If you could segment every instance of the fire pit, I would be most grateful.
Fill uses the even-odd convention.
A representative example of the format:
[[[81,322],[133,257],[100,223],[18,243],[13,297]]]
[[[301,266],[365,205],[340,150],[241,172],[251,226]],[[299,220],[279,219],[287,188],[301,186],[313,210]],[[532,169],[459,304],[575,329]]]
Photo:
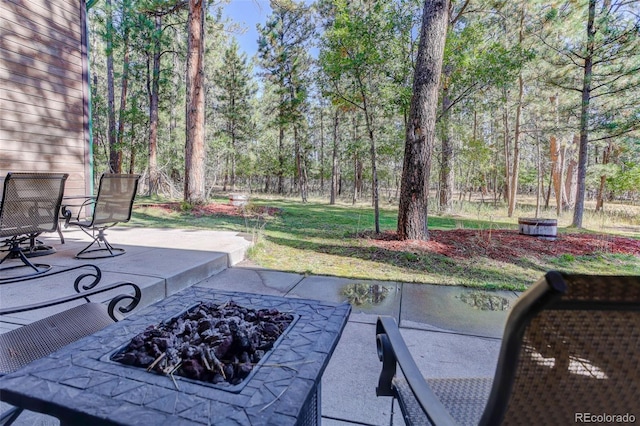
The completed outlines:
[[[322,375],[336,346],[351,310],[350,305],[243,293],[221,292],[195,286],[183,290],[49,356],[38,360],[15,372],[0,378],[0,399],[13,405],[55,416],[63,423],[100,425],[127,424],[190,424],[293,425],[320,424],[320,388]],[[110,360],[111,356],[119,353],[137,336],[152,326],[167,324],[201,303],[226,309],[233,305],[241,309],[269,312],[275,315],[293,315],[293,320],[257,364],[250,359],[253,369],[239,384],[203,382],[171,374],[158,374]]]
[[[224,384],[223,389],[235,392],[239,392],[252,372],[257,370],[293,323],[295,318],[293,314],[280,312],[276,309],[256,309],[240,306],[232,300],[222,304],[200,303],[168,321],[150,326],[113,354],[108,359],[127,365],[138,367],[173,377],[174,374],[206,383]]]

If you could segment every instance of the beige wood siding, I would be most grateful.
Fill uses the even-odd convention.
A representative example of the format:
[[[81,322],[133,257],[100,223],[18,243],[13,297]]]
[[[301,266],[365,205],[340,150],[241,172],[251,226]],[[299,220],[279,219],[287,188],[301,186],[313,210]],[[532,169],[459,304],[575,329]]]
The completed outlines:
[[[83,45],[83,26],[85,1],[81,0],[0,0],[0,175],[11,171],[69,172],[65,195],[89,194],[88,183],[89,179],[87,93],[85,78],[86,63]]]

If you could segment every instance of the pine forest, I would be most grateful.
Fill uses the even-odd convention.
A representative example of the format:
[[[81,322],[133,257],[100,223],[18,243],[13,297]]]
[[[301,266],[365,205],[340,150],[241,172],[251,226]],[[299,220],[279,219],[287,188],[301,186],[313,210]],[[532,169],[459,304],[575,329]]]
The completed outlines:
[[[399,233],[407,238],[425,238],[422,214],[454,214],[461,200],[505,204],[510,217],[525,197],[538,211],[571,212],[574,226],[581,227],[585,208],[601,210],[610,202],[638,204],[640,194],[640,0],[315,0],[270,0],[264,22],[256,24],[255,54],[248,56],[237,39],[247,28],[224,14],[230,0],[100,0],[89,7],[89,50],[94,168],[96,172],[140,173],[142,192],[199,205],[218,193],[238,192],[296,197],[303,203],[312,197],[334,202],[369,202],[377,214],[380,203],[399,205]]]

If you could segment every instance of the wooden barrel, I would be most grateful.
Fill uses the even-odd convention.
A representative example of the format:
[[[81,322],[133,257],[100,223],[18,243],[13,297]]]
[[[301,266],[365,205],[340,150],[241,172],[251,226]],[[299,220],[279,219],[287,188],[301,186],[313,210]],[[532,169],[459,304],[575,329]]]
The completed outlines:
[[[519,233],[525,235],[534,236],[543,239],[552,241],[556,240],[557,234],[557,219],[531,218],[518,218],[519,229]]]

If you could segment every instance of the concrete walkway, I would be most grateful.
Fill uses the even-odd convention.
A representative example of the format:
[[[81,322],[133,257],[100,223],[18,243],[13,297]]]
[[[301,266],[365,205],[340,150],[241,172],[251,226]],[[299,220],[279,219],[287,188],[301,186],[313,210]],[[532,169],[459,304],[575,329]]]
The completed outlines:
[[[103,270],[103,283],[125,280],[137,283],[143,290],[142,305],[146,306],[188,286],[195,285],[217,289],[352,303],[352,314],[322,380],[322,412],[324,425],[380,425],[403,424],[399,411],[388,397],[375,397],[375,389],[381,365],[377,358],[375,339],[375,322],[379,314],[393,316],[399,324],[412,354],[424,375],[433,377],[493,376],[507,310],[484,310],[471,306],[477,304],[502,308],[504,302],[511,304],[519,295],[513,292],[478,292],[463,288],[409,283],[379,282],[320,276],[311,276],[261,269],[244,260],[244,255],[251,242],[245,235],[229,232],[135,228],[122,227],[109,230],[107,237],[114,246],[124,247],[128,252],[121,257],[92,261]],[[0,306],[5,307],[32,303],[74,292],[70,280],[62,274],[54,277],[0,286]],[[39,263],[51,263],[54,270],[87,262],[74,259],[74,254],[90,241],[81,231],[64,231],[66,244],[62,245],[55,236],[44,238],[46,244],[54,244],[58,253],[37,259]],[[25,412],[15,425],[58,424],[55,418]],[[27,323],[39,318],[31,314],[13,316],[14,323]],[[1,332],[16,325],[5,325]],[[47,311],[38,316],[46,316],[53,312]]]

